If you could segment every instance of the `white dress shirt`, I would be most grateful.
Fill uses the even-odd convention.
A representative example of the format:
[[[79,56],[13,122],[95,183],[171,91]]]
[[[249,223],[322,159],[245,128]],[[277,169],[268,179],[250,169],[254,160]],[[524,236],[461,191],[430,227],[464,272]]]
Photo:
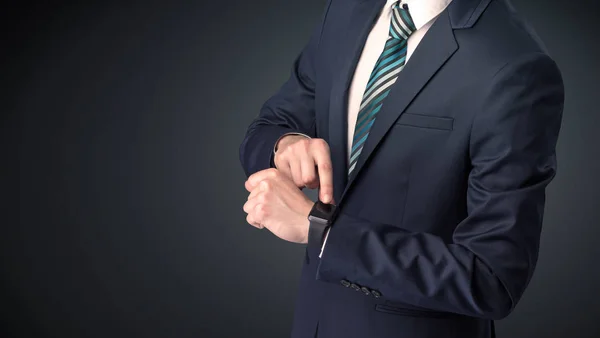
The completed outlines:
[[[355,70],[350,88],[348,99],[347,132],[347,159],[348,165],[350,158],[354,131],[357,117],[364,92],[372,71],[384,47],[389,34],[389,30],[392,14],[392,6],[398,0],[387,0],[381,11],[379,16],[368,36]],[[441,12],[447,7],[451,0],[400,0],[400,6],[407,4],[409,12],[417,30],[410,35],[407,42],[407,53],[405,62],[409,62],[410,57],[421,40],[429,28]],[[327,231],[319,257],[321,257],[328,235]],[[309,137],[308,135],[297,133],[289,133],[282,136],[293,134],[297,134]],[[274,151],[276,151],[278,140],[275,144]]]

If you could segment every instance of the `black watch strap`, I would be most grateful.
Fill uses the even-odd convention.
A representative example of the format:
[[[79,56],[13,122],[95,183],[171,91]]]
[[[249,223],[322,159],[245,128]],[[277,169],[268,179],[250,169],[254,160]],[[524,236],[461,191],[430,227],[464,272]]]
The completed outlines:
[[[316,201],[308,216],[309,223],[308,246],[322,246],[326,230],[332,223],[336,208],[336,206],[332,204],[326,204],[320,201]]]

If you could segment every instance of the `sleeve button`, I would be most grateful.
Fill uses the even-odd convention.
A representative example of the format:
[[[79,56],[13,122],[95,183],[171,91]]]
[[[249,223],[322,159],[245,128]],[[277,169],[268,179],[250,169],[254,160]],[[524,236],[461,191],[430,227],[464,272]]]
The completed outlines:
[[[350,287],[350,285],[351,285],[349,281],[346,280],[342,280],[340,281],[342,285],[346,287]]]
[[[376,290],[371,290],[371,294],[376,298],[380,298],[381,297],[381,293]]]
[[[363,286],[362,288],[361,286],[361,291],[366,295],[370,295],[371,292],[370,291],[368,288]]]
[[[355,291],[359,291],[360,289],[360,288],[357,284],[353,283],[350,284],[350,285]]]

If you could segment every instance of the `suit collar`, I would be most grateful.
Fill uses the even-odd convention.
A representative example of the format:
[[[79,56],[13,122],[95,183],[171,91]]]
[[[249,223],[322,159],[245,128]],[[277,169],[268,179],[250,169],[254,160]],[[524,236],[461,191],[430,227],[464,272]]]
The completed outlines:
[[[491,2],[493,0],[453,0],[448,4],[447,8],[450,19],[451,27],[454,29],[460,29],[471,28],[485,9]],[[358,4],[365,3],[375,6],[381,6],[386,3],[386,0],[349,0],[348,2],[350,6],[354,6]],[[415,0],[417,1],[428,1],[426,0]]]
[[[451,27],[454,29],[463,29],[472,27],[492,0],[453,0],[447,7]]]
[[[452,0],[402,0],[401,3],[408,5],[409,12],[413,21],[415,25],[416,29],[419,29],[438,15],[447,7]],[[387,0],[386,6],[391,6],[398,0]]]

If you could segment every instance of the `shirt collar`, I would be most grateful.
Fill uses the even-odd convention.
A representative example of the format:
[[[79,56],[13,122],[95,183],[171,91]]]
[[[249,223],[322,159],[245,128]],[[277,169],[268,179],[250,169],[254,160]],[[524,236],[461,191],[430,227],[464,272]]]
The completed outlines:
[[[438,15],[447,7],[451,0],[401,0],[400,4],[407,4],[409,8],[409,11],[415,25],[416,29],[420,29],[424,25]],[[391,6],[398,0],[388,0],[386,6]]]

